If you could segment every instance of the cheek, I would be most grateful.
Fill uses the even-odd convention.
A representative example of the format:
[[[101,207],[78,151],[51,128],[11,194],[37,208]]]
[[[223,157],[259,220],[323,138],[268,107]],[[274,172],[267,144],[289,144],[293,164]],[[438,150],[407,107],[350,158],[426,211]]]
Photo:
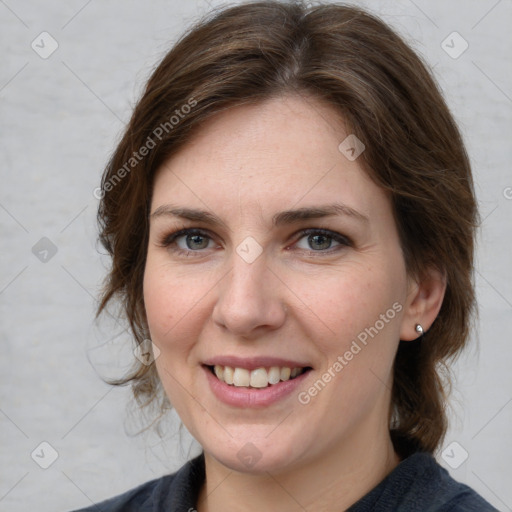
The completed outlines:
[[[386,392],[399,339],[402,305],[402,301],[394,276],[380,267],[366,267],[357,269],[353,268],[335,279],[327,280],[314,289],[317,297],[315,312],[321,321],[310,321],[309,334],[324,357],[321,379],[330,382],[329,389],[318,403],[319,407],[322,403],[356,416],[370,410],[377,399]],[[321,329],[315,333],[314,325]],[[328,334],[323,336],[320,332]]]
[[[174,270],[170,269],[167,263],[155,262],[154,258],[148,257],[144,278],[143,291],[146,314],[151,340],[160,348],[160,355],[155,362],[157,371],[168,398],[184,421],[188,418],[189,395],[182,390],[191,388],[192,382],[188,362],[194,347],[194,340],[198,339],[201,323],[197,316],[201,314],[201,296],[204,297],[205,287],[203,278],[203,289],[199,288],[200,283],[192,276],[182,276]]]
[[[182,275],[169,268],[168,264],[159,264],[148,258],[144,278],[144,302],[149,329],[153,340],[163,350],[174,350],[179,351],[184,349],[181,341],[190,337],[183,335],[188,330],[192,333],[194,326],[199,326],[199,322],[196,321],[201,308],[201,302],[205,297],[208,289],[205,285],[205,280],[200,280],[191,273],[187,275]],[[172,342],[178,339],[180,340],[180,344]],[[193,318],[193,323],[189,320]]]
[[[317,330],[310,333],[325,352],[341,349],[352,341],[357,335],[378,322],[378,327],[381,327],[380,316],[385,315],[394,303],[401,300],[400,289],[396,281],[398,277],[395,272],[390,272],[380,265],[365,265],[355,262],[333,272],[324,272],[310,278],[295,281],[294,291],[301,300],[306,317],[310,319],[308,328]],[[385,331],[390,331],[391,321],[386,323]],[[389,316],[397,317],[393,309]],[[393,329],[393,333],[398,332],[398,324]]]
[[[144,303],[149,327],[153,340],[158,342],[162,341],[163,334],[170,329],[171,329],[176,317],[180,312],[175,309],[180,306],[176,298],[176,290],[172,287],[167,286],[164,272],[159,272],[147,264],[144,279]]]

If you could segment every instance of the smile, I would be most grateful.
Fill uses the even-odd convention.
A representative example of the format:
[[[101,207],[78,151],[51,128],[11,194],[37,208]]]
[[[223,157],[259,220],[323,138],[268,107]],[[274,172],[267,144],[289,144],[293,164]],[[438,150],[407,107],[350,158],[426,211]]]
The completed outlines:
[[[222,382],[230,386],[250,388],[266,388],[270,386],[296,378],[311,368],[308,367],[296,367],[292,368],[284,366],[283,367],[273,366],[267,368],[261,367],[250,370],[243,368],[218,365],[214,365],[208,367],[213,374]]]

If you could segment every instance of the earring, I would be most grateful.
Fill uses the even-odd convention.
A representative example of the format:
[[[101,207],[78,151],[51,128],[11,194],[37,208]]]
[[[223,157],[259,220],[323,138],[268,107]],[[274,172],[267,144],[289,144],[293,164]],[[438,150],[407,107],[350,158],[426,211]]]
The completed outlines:
[[[423,328],[420,324],[416,324],[415,328],[416,332],[421,336],[419,337],[423,336],[424,332]]]

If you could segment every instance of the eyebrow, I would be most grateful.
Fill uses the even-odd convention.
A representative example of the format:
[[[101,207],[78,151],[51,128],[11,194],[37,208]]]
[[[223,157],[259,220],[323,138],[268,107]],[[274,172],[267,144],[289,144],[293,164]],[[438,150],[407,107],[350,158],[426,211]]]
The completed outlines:
[[[339,203],[333,203],[333,204],[314,206],[282,211],[276,214],[272,218],[273,227],[292,224],[304,220],[336,216],[347,216],[366,223],[369,223],[369,218],[356,210],[346,205]],[[213,226],[220,226],[227,229],[226,223],[216,215],[204,210],[180,207],[173,207],[172,205],[166,204],[158,207],[149,217],[156,218],[164,216],[176,217],[202,223]]]

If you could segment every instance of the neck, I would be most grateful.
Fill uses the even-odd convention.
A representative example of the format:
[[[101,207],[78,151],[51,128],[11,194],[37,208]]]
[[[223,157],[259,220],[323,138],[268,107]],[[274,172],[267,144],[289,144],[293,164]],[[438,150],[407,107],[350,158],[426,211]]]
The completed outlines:
[[[249,474],[231,470],[205,452],[206,481],[200,492],[197,506],[198,512],[218,512],[228,510],[232,511],[257,512],[264,510],[278,510],[282,512],[289,512],[301,510],[314,510],[320,512],[345,510],[356,502],[379,483],[397,466],[400,461],[393,448],[387,429],[379,436],[359,435],[357,439],[338,447],[331,447],[322,454],[294,468],[277,473]]]

